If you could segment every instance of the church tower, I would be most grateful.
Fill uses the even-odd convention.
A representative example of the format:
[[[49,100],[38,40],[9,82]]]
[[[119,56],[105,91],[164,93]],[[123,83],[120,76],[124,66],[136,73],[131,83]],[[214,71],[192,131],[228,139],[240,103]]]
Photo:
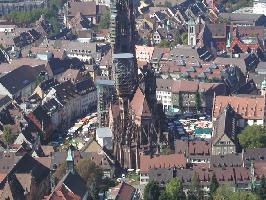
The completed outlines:
[[[140,86],[143,79],[139,79],[135,53],[135,23],[132,0],[112,0],[111,5],[111,18],[110,35],[112,48],[113,70],[113,77],[118,101],[110,106],[110,110],[113,111],[109,126],[112,127],[113,135],[113,155],[123,168],[136,169],[139,165],[139,157],[141,153],[149,154],[153,153],[160,136],[155,137],[157,125],[155,114],[156,113],[155,109],[157,104],[156,99],[156,92],[153,92],[152,88],[156,90],[156,82],[152,83],[152,78],[156,81],[155,76],[144,77],[146,80],[146,86],[142,92]],[[146,99],[145,93],[149,94]],[[151,80],[147,82],[148,78]],[[154,99],[152,95],[155,95]]]
[[[72,151],[70,147],[69,148],[67,154],[66,162],[67,166],[67,172],[75,173],[73,172],[75,172],[74,167],[74,156]]]
[[[196,24],[194,20],[192,19],[191,18],[188,22],[188,45],[193,47],[194,46],[196,45]]]
[[[119,111],[120,117],[119,128],[116,133],[114,133],[113,141],[114,145],[114,154],[117,159],[123,167],[128,168],[133,168],[132,160],[134,159],[131,154],[132,154],[131,142],[132,138],[131,131],[132,133],[132,124],[130,114],[129,112],[130,108],[130,101],[132,97],[137,86],[137,70],[135,58],[134,31],[135,28],[133,10],[133,5],[131,0],[112,0],[111,5],[111,36],[112,52],[114,75],[113,73],[115,84],[116,92],[118,96]]]

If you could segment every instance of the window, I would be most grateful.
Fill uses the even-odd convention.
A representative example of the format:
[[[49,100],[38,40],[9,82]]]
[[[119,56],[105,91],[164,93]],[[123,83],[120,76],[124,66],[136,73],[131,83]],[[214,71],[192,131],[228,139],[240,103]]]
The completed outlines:
[[[194,33],[194,27],[190,27],[189,29],[189,33]]]

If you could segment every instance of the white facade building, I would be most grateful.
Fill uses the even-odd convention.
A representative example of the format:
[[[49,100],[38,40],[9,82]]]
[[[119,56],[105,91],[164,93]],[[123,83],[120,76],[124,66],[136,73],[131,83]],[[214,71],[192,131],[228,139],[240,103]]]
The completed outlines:
[[[266,15],[266,0],[253,0],[253,13],[256,14],[262,14]]]
[[[168,110],[172,108],[173,107],[172,100],[172,92],[168,91],[160,90],[157,89],[156,91],[156,95],[157,101],[161,102],[163,105],[164,110]]]
[[[109,150],[112,150],[112,132],[110,128],[106,127],[101,127],[103,128],[97,128],[96,131],[96,140],[102,148],[103,147],[104,147]]]
[[[14,31],[16,27],[16,25],[0,25],[0,32],[4,33],[2,32],[9,33],[14,32]]]

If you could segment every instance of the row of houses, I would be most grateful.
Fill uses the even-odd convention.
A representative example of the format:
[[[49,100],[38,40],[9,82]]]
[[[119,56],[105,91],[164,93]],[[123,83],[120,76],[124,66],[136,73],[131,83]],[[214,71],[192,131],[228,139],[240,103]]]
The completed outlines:
[[[72,61],[68,60],[59,60],[55,59],[48,62],[47,66],[43,65],[34,67],[25,65],[18,68],[0,78],[1,86],[1,93],[3,97],[15,101],[26,120],[36,128],[38,132],[41,132],[45,141],[49,141],[50,138],[55,130],[68,128],[76,118],[81,116],[92,110],[97,105],[97,95],[96,88],[93,81],[85,70],[79,65],[75,69]],[[7,109],[3,105],[3,114],[9,110]]]
[[[227,92],[226,86],[221,83],[208,83],[192,81],[184,80],[159,79],[158,79],[156,81],[156,94],[157,100],[163,104],[165,110],[177,109],[182,110],[186,110],[192,112],[198,110],[211,114],[212,110],[212,105],[213,99],[215,95],[225,95]]]

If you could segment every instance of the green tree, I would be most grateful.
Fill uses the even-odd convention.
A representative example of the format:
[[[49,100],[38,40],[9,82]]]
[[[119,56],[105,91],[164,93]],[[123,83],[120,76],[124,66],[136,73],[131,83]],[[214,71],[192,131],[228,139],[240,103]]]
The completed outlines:
[[[103,175],[102,171],[92,160],[88,159],[81,159],[75,167],[76,172],[79,174],[86,183],[88,189],[93,199],[93,200],[97,200],[99,191],[105,191],[110,187],[116,186],[115,185],[114,181],[107,178],[106,179],[102,179],[102,175]],[[67,165],[66,161],[59,166],[55,172],[54,176],[56,181],[56,184],[63,178],[66,173],[67,169]]]
[[[238,135],[240,143],[243,148],[262,148],[266,147],[266,128],[265,126],[257,125],[252,125],[254,126],[249,126],[244,129],[241,134]]]
[[[231,186],[227,184],[223,184],[225,185],[220,186],[216,191],[213,197],[213,200],[259,200],[259,197],[251,192],[241,191],[234,192]]]
[[[170,150],[172,149],[168,146],[167,145],[163,145],[161,149],[161,154],[164,155],[168,155],[174,152],[172,151],[174,150]]]
[[[100,185],[101,184],[101,180],[103,173],[102,175],[102,171],[92,160],[88,159],[82,159],[81,162],[80,160],[76,166],[76,169],[79,174],[84,180],[87,184],[87,186],[88,186],[95,181],[96,185]]]
[[[12,144],[14,142],[15,138],[15,137],[12,133],[10,128],[8,127],[4,127],[3,134],[3,140],[6,145]]]
[[[165,39],[161,40],[161,41],[158,45],[158,46],[163,48],[170,47],[171,43],[171,42]]]
[[[57,17],[52,16],[52,17],[47,18],[47,19],[49,23],[50,25],[51,23],[52,29],[52,30],[49,34],[49,36],[55,36],[60,33],[61,26],[57,18]]]
[[[238,192],[233,192],[231,199],[234,200],[258,200],[260,199],[259,196],[258,196],[255,194],[251,192],[243,191],[236,191]]]
[[[96,180],[92,179],[91,178],[92,182],[88,184],[87,185],[88,189],[91,196],[93,200],[98,200],[98,198],[99,188],[97,187]]]
[[[196,99],[195,98],[196,107],[197,111],[199,111],[201,107],[201,99],[200,94],[201,93],[197,92],[195,97]]]
[[[215,174],[213,174],[211,179],[210,188],[210,196],[211,200],[214,194],[218,188],[219,187],[219,183],[218,182]]]
[[[204,199],[204,194],[202,190],[201,189],[200,185],[200,181],[197,173],[195,172],[194,172],[192,177],[191,184],[190,188],[188,192],[188,199],[191,200],[200,200]]]
[[[266,198],[266,179],[264,175],[261,180],[259,188],[256,190],[256,192],[260,198],[260,199],[265,200]]]
[[[160,195],[160,189],[158,185],[159,184],[154,181],[150,181],[145,187],[144,192],[144,200],[158,200]]]
[[[101,29],[105,29],[109,28],[110,22],[110,12],[106,11],[108,12],[106,12],[100,17],[99,28]]]
[[[65,1],[61,0],[50,0],[50,8],[58,10],[61,9]]]
[[[218,188],[217,189],[213,196],[213,199],[216,200],[230,200],[231,197],[233,192],[232,188],[229,186],[231,185],[225,184],[223,185],[222,185]]]
[[[183,191],[183,185],[181,181],[177,178],[172,179],[168,184],[167,184],[165,189],[166,193],[169,198],[169,200],[182,200],[186,199],[186,196],[184,192]]]
[[[167,195],[166,191],[162,191],[159,197],[159,200],[169,200],[169,196]]]
[[[176,33],[174,37],[174,42],[173,46],[176,46],[178,44],[182,44],[182,38],[180,36],[180,31],[177,29]]]
[[[61,162],[61,166],[60,164],[59,166],[56,170],[54,175],[55,179],[55,183],[57,184],[66,174],[67,165],[65,160],[62,164]]]
[[[188,34],[189,33],[186,32],[182,33],[181,37],[182,41],[183,46],[184,45],[187,45],[188,43]]]

